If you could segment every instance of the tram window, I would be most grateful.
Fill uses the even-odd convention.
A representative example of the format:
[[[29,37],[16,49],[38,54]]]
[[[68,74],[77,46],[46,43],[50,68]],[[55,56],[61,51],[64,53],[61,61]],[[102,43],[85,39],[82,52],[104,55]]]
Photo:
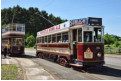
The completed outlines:
[[[16,31],[16,25],[13,25],[11,28],[12,31]]]
[[[77,29],[74,29],[73,32],[73,41],[77,41]]]
[[[5,32],[9,31],[8,30],[8,26],[6,29],[5,27]]]
[[[16,45],[16,40],[17,39],[13,38],[11,40],[11,45]]]
[[[56,35],[52,35],[52,43],[56,43]]]
[[[94,38],[94,42],[101,42],[101,28],[95,28],[94,31],[94,36],[93,34]]]
[[[78,42],[82,42],[82,29],[78,29]]]
[[[42,42],[41,38],[42,40],[41,36],[39,39],[39,43],[43,43]]]
[[[22,38],[16,38],[16,45],[24,45],[24,39]]]
[[[49,43],[47,41],[47,35],[45,38],[45,43]]]
[[[3,45],[7,45],[8,44],[8,40],[3,40],[2,43]]]
[[[17,27],[17,31],[22,31],[22,27],[18,26],[20,27]]]
[[[39,39],[41,38],[37,38],[37,42],[38,44],[40,40]]]
[[[92,31],[85,31],[84,34],[84,42],[92,42]]]
[[[42,43],[44,43],[44,37],[42,37]]]
[[[61,42],[66,43],[68,43],[68,32],[64,32],[63,34],[62,32],[62,39],[63,41]]]
[[[25,32],[25,26],[23,24],[22,29],[22,31]]]
[[[48,36],[48,43],[52,43],[51,38],[51,36],[52,35]]]
[[[62,43],[61,34],[62,33],[58,34],[57,35],[57,41],[58,43]]]

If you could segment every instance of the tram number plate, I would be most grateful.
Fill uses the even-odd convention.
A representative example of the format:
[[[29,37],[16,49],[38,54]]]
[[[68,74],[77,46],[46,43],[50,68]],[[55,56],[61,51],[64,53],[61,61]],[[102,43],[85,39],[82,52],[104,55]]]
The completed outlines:
[[[90,52],[92,51],[88,48],[86,51],[85,53],[84,51],[84,58],[88,59],[92,59],[93,57],[93,52]]]

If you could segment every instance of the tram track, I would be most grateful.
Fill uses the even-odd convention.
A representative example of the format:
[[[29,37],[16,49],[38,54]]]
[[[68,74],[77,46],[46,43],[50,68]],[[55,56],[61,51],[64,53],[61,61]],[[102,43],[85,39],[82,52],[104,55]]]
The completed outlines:
[[[121,67],[119,66],[112,65],[108,64],[105,64],[103,68],[103,71],[99,72],[90,72],[82,73],[82,72],[78,70],[77,72],[77,70],[73,70],[73,68],[70,68],[64,67],[56,63],[49,60],[38,58],[34,58],[35,56],[36,55],[31,52],[27,53],[29,52],[27,52],[26,58],[28,58],[35,62],[44,68],[58,80],[86,80],[84,79],[89,80],[116,80],[114,79],[119,80],[121,80]],[[110,57],[105,57],[108,58]]]

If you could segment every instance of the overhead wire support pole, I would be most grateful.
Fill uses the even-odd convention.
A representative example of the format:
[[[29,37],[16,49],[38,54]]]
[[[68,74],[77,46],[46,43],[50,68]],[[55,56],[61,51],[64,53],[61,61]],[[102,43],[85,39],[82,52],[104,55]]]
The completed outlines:
[[[54,26],[54,24],[49,20],[42,16],[43,15],[38,14],[38,12],[34,13],[40,16],[50,23]]]
[[[15,17],[16,8],[15,11],[13,13],[12,23],[13,25],[14,15]],[[18,0],[17,4],[18,4],[20,0]]]

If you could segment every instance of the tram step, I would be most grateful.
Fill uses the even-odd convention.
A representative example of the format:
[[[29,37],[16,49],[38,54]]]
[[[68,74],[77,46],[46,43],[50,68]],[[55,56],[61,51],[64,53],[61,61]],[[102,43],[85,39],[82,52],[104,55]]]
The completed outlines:
[[[70,63],[72,64],[69,65],[79,67],[83,67],[83,65],[77,64]]]

